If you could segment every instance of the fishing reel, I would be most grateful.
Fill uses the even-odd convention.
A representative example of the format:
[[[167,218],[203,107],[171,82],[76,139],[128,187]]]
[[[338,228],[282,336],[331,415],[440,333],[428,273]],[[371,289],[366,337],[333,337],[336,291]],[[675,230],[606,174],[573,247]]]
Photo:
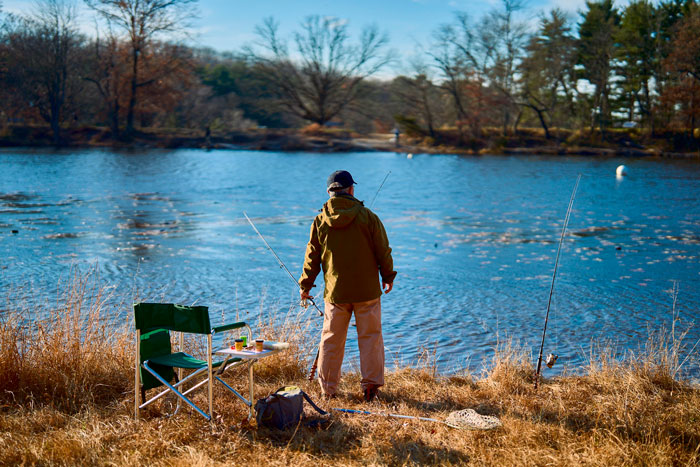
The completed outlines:
[[[558,358],[558,355],[557,355],[550,353],[547,358],[546,361],[546,365],[548,368],[552,368],[556,362]]]
[[[311,298],[305,298],[300,300],[300,306],[304,309],[306,310],[307,309],[311,306],[315,306],[315,303],[313,299]]]
[[[313,298],[306,298],[300,300],[300,306],[305,310],[312,306],[317,310],[320,316],[323,316],[323,314],[316,304]]]

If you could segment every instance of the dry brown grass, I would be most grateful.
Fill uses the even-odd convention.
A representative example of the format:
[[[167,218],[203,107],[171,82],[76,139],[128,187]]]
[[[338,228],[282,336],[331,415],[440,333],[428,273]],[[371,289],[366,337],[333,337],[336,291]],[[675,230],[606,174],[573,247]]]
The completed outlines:
[[[359,375],[344,375],[339,397],[329,406],[391,412],[444,419],[451,411],[468,408],[500,417],[504,427],[493,432],[461,431],[439,424],[372,416],[334,415],[324,427],[301,426],[285,431],[259,429],[245,421],[246,408],[218,386],[215,391],[216,424],[211,425],[187,408],[169,419],[155,403],[137,423],[132,417],[133,389],[131,314],[123,309],[120,327],[106,318],[116,311],[105,308],[105,293],[88,277],[75,276],[66,294],[43,315],[9,307],[0,318],[0,465],[32,464],[51,465],[211,465],[238,464],[267,465],[399,465],[416,464],[563,465],[697,465],[700,461],[700,390],[678,380],[678,346],[673,338],[655,336],[641,353],[620,358],[609,351],[597,352],[584,374],[544,380],[538,393],[532,389],[532,363],[528,354],[513,346],[502,346],[481,380],[467,375],[440,376],[429,351],[416,368],[396,368],[387,375],[387,383],[378,400],[368,405],[359,396]],[[285,384],[297,384],[319,401],[318,386],[303,380],[307,363],[290,352],[260,366],[258,398]],[[269,318],[259,319],[266,336],[293,341],[298,346],[307,322],[292,309],[281,325],[274,326],[281,334],[272,336]],[[243,375],[233,372],[230,380],[242,390]],[[204,404],[204,393],[194,399]]]
[[[118,315],[121,310],[106,306],[111,294],[100,283],[98,275],[93,271],[85,275],[73,270],[66,284],[59,285],[56,303],[31,304],[27,296],[31,291],[23,293],[15,291],[6,292],[4,311],[0,315],[0,401],[25,407],[44,406],[75,412],[112,401],[116,393],[122,393],[129,386],[121,373],[131,362],[132,338],[127,331],[131,322]]]

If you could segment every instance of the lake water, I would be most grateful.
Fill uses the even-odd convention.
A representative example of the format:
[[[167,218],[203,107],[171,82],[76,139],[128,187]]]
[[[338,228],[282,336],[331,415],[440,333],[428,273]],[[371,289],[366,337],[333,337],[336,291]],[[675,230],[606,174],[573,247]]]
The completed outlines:
[[[285,315],[297,295],[291,282],[242,216],[245,210],[295,276],[299,275],[311,222],[326,199],[325,182],[330,171],[348,169],[358,182],[355,194],[369,205],[386,173],[391,172],[373,207],[386,226],[398,274],[394,290],[383,298],[383,325],[388,357],[412,362],[424,346],[436,351],[442,371],[479,367],[492,355],[496,343],[511,339],[528,346],[536,357],[546,307],[557,244],[570,195],[579,172],[582,177],[560,260],[545,351],[561,355],[555,370],[585,364],[592,342],[612,342],[620,349],[636,349],[646,341],[649,331],[672,325],[673,281],[678,283],[677,310],[680,328],[695,324],[686,337],[691,346],[700,338],[700,163],[680,160],[610,159],[579,157],[474,157],[380,153],[333,154],[187,150],[118,152],[95,150],[64,152],[3,150],[0,154],[0,275],[4,289],[31,287],[35,296],[55,297],[57,283],[68,278],[72,266],[87,269],[96,264],[103,284],[116,286],[113,294],[127,303],[136,298],[208,305],[216,317],[257,317],[261,308],[274,315]],[[307,311],[311,325],[310,350],[316,342],[321,320]],[[355,332],[351,327],[347,348],[350,364],[357,359]],[[621,162],[629,167],[629,176],[616,180],[615,169]],[[697,359],[685,364],[693,377],[700,375]],[[123,307],[124,320],[131,319],[130,309]]]

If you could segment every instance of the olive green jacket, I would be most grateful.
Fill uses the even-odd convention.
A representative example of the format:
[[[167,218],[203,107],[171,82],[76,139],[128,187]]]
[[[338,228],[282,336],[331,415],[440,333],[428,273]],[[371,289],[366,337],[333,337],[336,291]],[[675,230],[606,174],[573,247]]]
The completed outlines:
[[[397,273],[393,269],[393,261],[388,239],[383,225],[379,218],[354,197],[347,194],[342,194],[331,197],[325,204],[322,211],[315,219],[312,225],[300,282],[302,290],[309,293],[319,272],[323,269],[325,285],[324,300],[333,303],[352,303],[372,300],[380,297],[382,293],[379,274],[384,282],[392,284]]]

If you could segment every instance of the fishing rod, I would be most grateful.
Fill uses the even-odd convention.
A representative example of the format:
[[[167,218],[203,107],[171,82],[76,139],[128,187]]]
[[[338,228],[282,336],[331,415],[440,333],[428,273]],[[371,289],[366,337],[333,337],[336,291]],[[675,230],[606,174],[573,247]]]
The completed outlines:
[[[302,289],[300,285],[279,257],[260,232],[244,210],[243,214],[254,230],[262,240],[268,249],[273,255],[276,259],[280,266],[280,268],[285,270],[289,277],[299,289]],[[313,306],[318,312],[320,316],[323,316],[323,312],[318,308],[313,299],[309,297],[307,300],[310,301]],[[304,306],[304,303],[301,304]]]
[[[543,329],[541,346],[539,352],[538,362],[535,376],[534,389],[538,389],[542,361],[543,351],[549,315],[555,281],[560,253],[563,241],[568,224],[575,197],[581,176],[579,173],[569,202],[557,251],[549,296]],[[548,357],[547,366],[551,368],[559,356],[552,354]]]
[[[416,416],[405,415],[383,412],[373,412],[361,410],[357,410],[340,408],[333,408],[330,410],[351,414],[372,415],[403,419],[410,419],[433,422],[441,423],[445,423],[444,421],[433,418]]]
[[[313,362],[310,370],[308,376],[308,380],[312,382],[316,374],[320,352],[320,343],[317,349],[317,353]],[[378,195],[385,183],[391,173],[390,169],[383,180],[374,196],[373,200],[370,204],[370,210],[373,205]],[[352,324],[355,325],[355,323]]]
[[[339,408],[332,408],[331,410],[343,413],[352,414],[379,416],[401,419],[406,419],[440,423],[456,429],[473,429],[488,430],[498,428],[502,426],[502,422],[494,416],[482,415],[471,409],[457,411],[451,412],[445,420],[442,420],[434,418],[399,414],[384,412],[373,412],[369,411]]]

